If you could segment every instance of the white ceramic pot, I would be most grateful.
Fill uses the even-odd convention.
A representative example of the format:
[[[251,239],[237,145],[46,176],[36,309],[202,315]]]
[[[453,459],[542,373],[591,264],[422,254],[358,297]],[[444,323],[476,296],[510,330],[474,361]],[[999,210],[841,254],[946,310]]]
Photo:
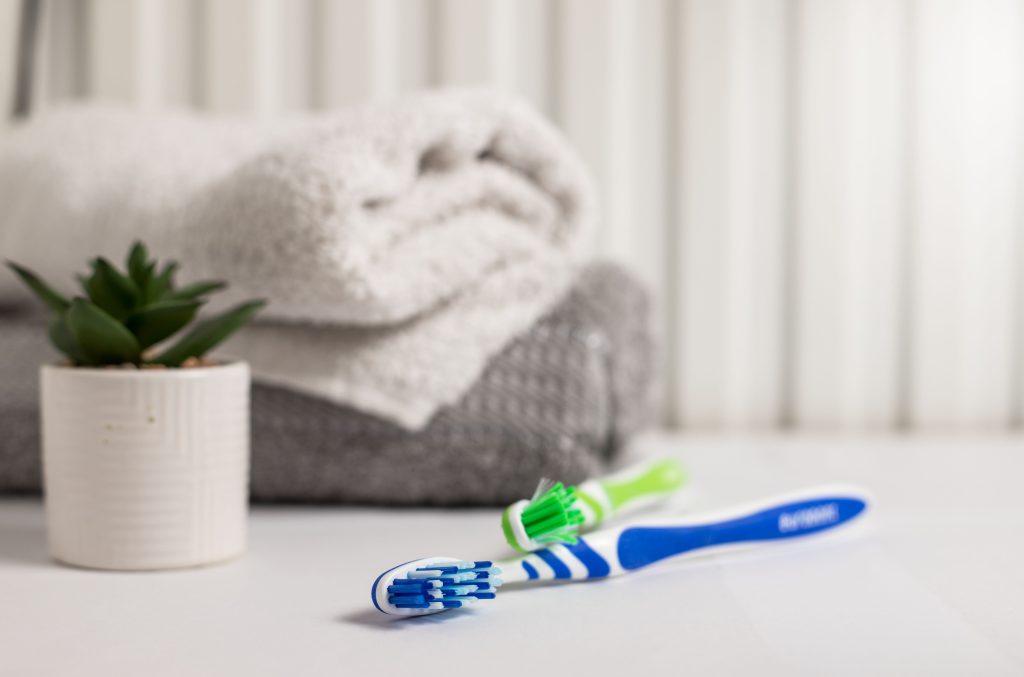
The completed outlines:
[[[83,567],[123,570],[148,570],[198,566],[238,557],[245,550],[249,465],[249,369],[246,363],[236,362],[214,367],[156,370],[74,368],[48,365],[41,368],[42,435],[45,495],[50,553],[59,561]]]

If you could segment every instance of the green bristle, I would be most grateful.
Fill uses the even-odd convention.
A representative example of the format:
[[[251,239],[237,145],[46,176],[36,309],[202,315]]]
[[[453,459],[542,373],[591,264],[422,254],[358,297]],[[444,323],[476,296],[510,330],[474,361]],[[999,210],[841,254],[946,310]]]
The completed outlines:
[[[522,523],[529,537],[539,542],[548,543],[560,542],[574,545],[577,541],[578,526],[584,521],[583,513],[575,507],[576,492],[574,487],[565,487],[561,482],[553,483],[549,480],[542,480],[529,504],[522,512]]]

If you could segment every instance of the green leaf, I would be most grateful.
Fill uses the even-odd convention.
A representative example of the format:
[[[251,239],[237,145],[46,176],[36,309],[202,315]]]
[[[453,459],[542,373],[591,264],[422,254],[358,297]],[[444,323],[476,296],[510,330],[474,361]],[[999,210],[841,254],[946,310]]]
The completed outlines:
[[[198,301],[162,301],[135,312],[125,320],[125,325],[135,336],[141,349],[145,349],[168,338],[191,322],[202,302]]]
[[[146,264],[145,277],[145,283],[140,286],[141,299],[143,305],[147,305],[157,300],[155,297],[155,275],[156,261]]]
[[[83,298],[77,297],[72,300],[69,310],[66,314],[66,322],[71,334],[79,348],[85,364],[105,365],[139,361],[140,349],[137,341],[130,331],[97,305]]]
[[[178,267],[178,263],[174,261],[169,261],[164,266],[159,275],[152,279],[151,288],[147,290],[147,301],[150,302],[161,300],[171,291],[174,285],[174,275]]]
[[[54,316],[51,321],[49,326],[48,333],[51,342],[57,350],[65,355],[75,364],[86,364],[88,361],[71,332],[67,324],[65,312]]]
[[[140,290],[133,280],[114,268],[106,259],[100,257],[93,260],[93,273],[85,282],[85,288],[91,301],[118,321],[124,320],[137,306],[141,299]]]
[[[204,296],[212,292],[221,290],[228,285],[222,281],[202,281],[190,284],[175,290],[165,296],[165,300],[189,300]]]
[[[69,307],[69,301],[62,295],[54,290],[33,272],[13,262],[8,260],[6,265],[17,274],[24,284],[30,288],[50,309],[57,313],[61,313]]]
[[[140,241],[136,241],[133,245],[126,260],[126,265],[129,275],[136,285],[140,290],[145,289],[151,273],[152,268],[147,265],[148,261],[148,253],[144,244]]]
[[[255,313],[267,304],[263,299],[241,304],[200,323],[182,338],[152,361],[169,366],[177,366],[190,357],[201,357],[250,320]]]

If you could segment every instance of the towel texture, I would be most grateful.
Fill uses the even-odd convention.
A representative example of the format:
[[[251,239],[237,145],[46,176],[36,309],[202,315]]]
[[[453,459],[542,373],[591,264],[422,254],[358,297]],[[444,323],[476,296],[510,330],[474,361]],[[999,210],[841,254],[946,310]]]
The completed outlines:
[[[442,312],[428,313],[406,324],[385,328],[258,322],[230,339],[223,347],[224,353],[243,357],[251,363],[254,372],[261,380],[373,413],[413,431],[422,429],[441,408],[455,404],[479,377],[493,353],[505,346],[509,339],[527,330],[537,312],[556,303],[553,292],[569,286],[571,270],[564,265],[534,261],[529,266],[490,275],[482,284],[461,296]],[[546,270],[549,276],[546,280],[539,274]]]
[[[249,357],[257,376],[375,414],[411,429],[422,428],[439,408],[461,399],[490,359],[554,305],[571,284],[574,243],[591,218],[593,198],[586,172],[558,132],[526,105],[493,92],[452,90],[414,95],[401,100],[272,123],[231,121],[181,113],[156,115],[104,109],[72,109],[48,113],[0,140],[0,251],[61,284],[83,267],[82,253],[120,256],[136,237],[147,241],[155,253],[181,259],[183,276],[227,278],[233,285],[226,301],[257,296],[271,299],[264,319],[333,326],[332,343],[349,348],[332,354],[329,380],[300,378],[254,344]],[[24,293],[9,275],[0,277],[0,300],[14,300]]]
[[[650,411],[652,350],[646,295],[628,275],[608,264],[587,267],[568,296],[550,313],[498,355],[457,405],[445,409],[422,431],[413,433],[385,420],[330,401],[256,380],[253,391],[252,496],[257,500],[366,502],[390,504],[499,505],[529,494],[542,475],[573,482],[598,471],[617,454],[627,439],[645,424]],[[0,491],[39,491],[37,365],[53,356],[44,338],[42,320],[13,315],[0,317],[0,431]]]

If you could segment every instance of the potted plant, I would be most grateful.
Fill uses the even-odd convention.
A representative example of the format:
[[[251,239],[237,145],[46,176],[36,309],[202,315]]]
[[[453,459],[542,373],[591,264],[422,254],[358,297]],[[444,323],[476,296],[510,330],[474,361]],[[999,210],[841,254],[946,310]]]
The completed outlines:
[[[68,299],[21,265],[7,264],[52,311],[48,338],[67,360],[41,366],[41,398],[44,487],[50,552],[55,559],[73,565],[102,569],[145,570],[197,566],[235,558],[245,550],[248,491],[249,437],[249,368],[245,362],[207,358],[209,351],[252,318],[265,302],[249,301],[197,323],[174,340],[195,318],[208,295],[225,287],[223,282],[200,282],[178,287],[174,282],[176,262],[158,267],[141,242],[130,248],[124,273],[102,257],[91,260],[91,274],[77,277],[84,294]]]

